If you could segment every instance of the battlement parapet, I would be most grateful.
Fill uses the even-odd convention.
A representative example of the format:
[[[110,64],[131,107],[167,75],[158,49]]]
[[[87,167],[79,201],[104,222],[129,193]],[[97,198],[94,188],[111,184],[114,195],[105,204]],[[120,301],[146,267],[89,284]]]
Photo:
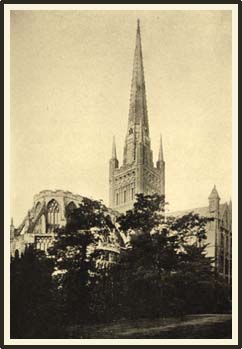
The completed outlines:
[[[63,198],[71,201],[72,200],[81,202],[83,200],[83,196],[82,196],[78,194],[73,194],[72,192],[68,191],[61,190],[57,189],[59,190],[43,190],[38,193],[39,194],[34,195],[34,203],[37,203],[38,201],[42,201],[51,197],[55,198],[56,197]]]

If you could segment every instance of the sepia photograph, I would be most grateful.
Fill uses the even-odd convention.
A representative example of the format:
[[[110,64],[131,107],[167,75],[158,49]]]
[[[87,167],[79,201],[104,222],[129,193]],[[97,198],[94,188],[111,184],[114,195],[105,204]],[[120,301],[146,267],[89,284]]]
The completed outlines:
[[[192,343],[197,344],[236,344],[237,332],[238,255],[236,154],[237,150],[237,40],[238,22],[237,5],[224,5],[63,5],[5,5],[5,92],[5,162],[5,239],[5,274],[5,315],[8,319],[5,331],[8,337],[8,344],[39,343],[43,340],[65,342],[95,340],[99,343],[138,344]]]

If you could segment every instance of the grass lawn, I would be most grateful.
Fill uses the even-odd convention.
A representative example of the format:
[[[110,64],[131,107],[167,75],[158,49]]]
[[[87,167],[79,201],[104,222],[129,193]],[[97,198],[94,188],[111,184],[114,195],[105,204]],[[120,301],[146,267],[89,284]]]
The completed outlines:
[[[188,315],[183,318],[184,319],[168,318],[133,320],[124,320],[106,324],[92,325],[82,327],[78,326],[74,326],[68,330],[69,338],[106,338],[127,339],[131,338],[136,339],[140,338],[173,339],[191,339],[195,338],[206,339],[232,338],[232,318],[231,314],[203,314],[201,315]]]

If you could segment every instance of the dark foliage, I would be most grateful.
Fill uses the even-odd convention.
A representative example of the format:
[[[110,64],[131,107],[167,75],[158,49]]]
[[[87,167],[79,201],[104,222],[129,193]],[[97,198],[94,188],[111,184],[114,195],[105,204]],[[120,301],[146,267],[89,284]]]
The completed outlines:
[[[209,219],[190,213],[180,218],[164,217],[164,198],[158,195],[146,196],[139,194],[133,209],[118,218],[118,224],[126,236],[130,238],[129,247],[121,251],[118,263],[110,265],[109,269],[96,268],[95,262],[101,252],[108,260],[108,251],[99,251],[94,248],[98,238],[93,229],[106,238],[111,230],[117,229],[106,208],[101,202],[85,199],[80,207],[69,212],[66,227],[57,231],[55,244],[49,251],[48,257],[30,247],[20,259],[17,255],[11,262],[11,338],[64,338],[69,336],[67,329],[80,324],[104,322],[123,319],[153,318],[164,316],[182,316],[189,313],[225,312],[229,310],[228,295],[229,291],[223,281],[214,271],[212,259],[207,257],[205,253],[206,243],[206,224]]]
[[[11,262],[11,285],[10,289],[11,313],[11,338],[59,338],[61,335],[61,325],[58,320],[59,316],[53,287],[51,274],[53,266],[51,260],[46,258],[40,251],[34,251],[32,247],[29,247],[25,252],[21,258],[14,258]]]

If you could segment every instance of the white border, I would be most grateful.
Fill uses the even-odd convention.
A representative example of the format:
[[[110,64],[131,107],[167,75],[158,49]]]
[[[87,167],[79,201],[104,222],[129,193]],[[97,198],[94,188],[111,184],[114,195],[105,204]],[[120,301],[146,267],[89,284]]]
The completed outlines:
[[[85,4],[81,5],[69,4],[48,4],[14,4],[8,5],[4,4],[4,64],[5,68],[4,79],[4,164],[4,231],[4,258],[5,256],[4,271],[4,329],[5,345],[113,345],[238,345],[238,339],[238,247],[238,160],[238,5],[223,4],[219,5],[214,4],[204,5],[200,4],[196,5],[154,4],[150,5],[146,4]],[[31,340],[25,339],[10,339],[10,267],[10,241],[9,237],[10,215],[10,73],[10,10],[232,10],[232,30],[233,34],[232,43],[232,62],[233,110],[233,193],[232,197],[233,207],[233,221],[232,228],[233,232],[232,247],[233,252],[232,267],[232,312],[233,316],[232,339],[156,339],[48,339],[35,339]]]

